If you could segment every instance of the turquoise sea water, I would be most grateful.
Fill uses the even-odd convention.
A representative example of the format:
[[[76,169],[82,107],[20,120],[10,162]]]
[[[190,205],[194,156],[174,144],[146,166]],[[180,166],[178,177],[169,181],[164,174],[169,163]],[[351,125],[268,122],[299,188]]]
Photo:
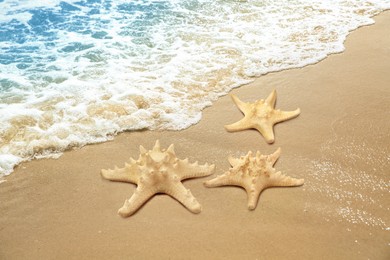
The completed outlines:
[[[266,73],[315,63],[332,53],[343,51],[343,41],[350,31],[360,26],[373,23],[372,16],[390,7],[390,1],[344,0],[283,0],[277,1],[267,0],[148,0],[127,1],[121,0],[44,0],[40,1],[20,0],[0,0],[0,176],[11,173],[15,165],[23,161],[38,158],[59,156],[64,150],[110,139],[117,133],[125,130],[150,129],[162,129],[181,130],[201,120],[201,110],[233,88],[249,82]]]

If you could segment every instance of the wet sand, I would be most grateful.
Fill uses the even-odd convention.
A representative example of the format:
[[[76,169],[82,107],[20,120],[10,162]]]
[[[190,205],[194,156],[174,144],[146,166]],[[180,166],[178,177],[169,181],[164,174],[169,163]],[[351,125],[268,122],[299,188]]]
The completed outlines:
[[[205,109],[201,122],[183,131],[150,132],[146,131],[122,133],[112,141],[67,152],[59,159],[38,160],[22,164],[0,186],[0,259],[244,259],[390,259],[390,11],[377,15],[375,25],[360,28],[347,36],[345,52],[333,55],[315,65],[266,75],[247,85],[231,91],[243,100],[250,102],[267,97],[274,88],[278,93],[276,107],[285,110],[301,109],[300,117],[275,125],[276,142],[270,146],[255,129],[230,134],[222,126],[238,121],[243,116],[228,96],[220,98],[212,107]],[[153,196],[134,216],[125,219],[117,215],[117,211],[136,189],[135,185],[104,180],[100,175],[100,170],[122,165],[129,157],[138,158],[140,144],[151,150],[157,138],[165,148],[174,143],[177,156],[202,163],[215,163],[216,171],[213,176],[183,181],[202,205],[203,211],[199,214],[193,214],[175,200],[166,195]],[[270,154],[280,146],[283,150],[275,168],[292,177],[306,179],[302,187],[266,189],[261,195],[256,210],[248,211],[246,192],[237,187],[205,188],[202,183],[229,169],[228,155],[241,156],[250,150]]]

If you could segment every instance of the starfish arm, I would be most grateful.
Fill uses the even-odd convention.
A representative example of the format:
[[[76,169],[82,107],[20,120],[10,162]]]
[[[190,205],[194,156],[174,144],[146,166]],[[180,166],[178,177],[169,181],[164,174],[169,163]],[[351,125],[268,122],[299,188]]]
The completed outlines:
[[[176,158],[176,155],[174,150],[174,146],[172,143],[167,149],[167,153],[171,155],[171,156],[175,156]]]
[[[229,125],[226,125],[224,126],[227,131],[232,132],[241,131],[247,129],[253,128],[253,127],[249,120],[245,117],[242,119],[241,120]]]
[[[228,175],[228,173],[226,173],[224,174],[216,177],[216,178],[209,180],[205,182],[204,183],[205,186],[211,188],[211,187],[228,186],[243,186],[243,182],[241,178],[234,176]]]
[[[230,94],[231,97],[233,101],[240,110],[245,114],[247,110],[250,110],[250,104],[244,102],[239,99],[236,95],[232,94]]]
[[[133,214],[148,200],[155,194],[158,192],[152,189],[148,189],[144,186],[138,186],[136,190],[130,199],[126,200],[123,206],[119,209],[118,214],[122,216],[123,217],[127,217]]]
[[[275,138],[274,136],[273,125],[269,123],[265,123],[261,124],[257,124],[255,127],[255,129],[259,131],[262,135],[265,138],[266,142],[270,144],[274,142]]]
[[[260,195],[260,194],[263,189],[258,189],[252,188],[250,189],[246,189],[248,198],[248,209],[250,210],[254,210],[256,208]]]
[[[140,151],[140,155],[143,155],[147,153],[148,152],[141,144],[139,147]]]
[[[276,99],[276,90],[273,90],[270,95],[269,95],[265,101],[267,103],[273,108],[275,107]]]
[[[169,189],[166,189],[164,192],[180,202],[181,203],[189,210],[194,213],[200,213],[201,211],[201,206],[196,199],[192,194],[188,188],[187,190],[181,182],[177,182],[177,183],[169,187]]]
[[[124,168],[119,168],[115,166],[115,169],[111,170],[111,169],[106,170],[102,168],[101,173],[102,177],[111,181],[129,182],[131,183],[138,184],[139,177],[137,171],[136,167],[132,165],[126,164]]]
[[[296,117],[300,114],[300,110],[299,108],[293,111],[282,111],[276,110],[274,114],[273,121],[275,124],[280,122],[285,121]]]
[[[269,161],[271,162],[271,165],[274,165],[279,158],[281,153],[281,148],[279,147],[274,153],[268,156]]]
[[[154,147],[153,146],[152,151],[159,152],[161,151],[161,147],[160,142],[159,140],[156,140]]]
[[[210,175],[214,172],[215,168],[214,164],[210,165],[207,163],[203,165],[199,165],[198,162],[192,163],[193,164],[188,163],[188,159],[184,159],[186,160],[179,160],[175,166],[173,167],[177,169],[176,173],[180,179],[181,180],[192,178],[209,176]]]
[[[304,179],[298,179],[287,176],[283,174],[279,171],[274,174],[271,175],[267,186],[270,187],[288,187],[299,186],[303,185],[304,181]]]

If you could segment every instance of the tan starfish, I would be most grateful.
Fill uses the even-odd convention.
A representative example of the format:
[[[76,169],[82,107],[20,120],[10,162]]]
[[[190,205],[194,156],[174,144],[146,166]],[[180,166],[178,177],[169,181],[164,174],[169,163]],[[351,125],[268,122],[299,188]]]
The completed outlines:
[[[246,103],[242,101],[235,95],[231,94],[231,97],[237,106],[244,114],[244,118],[237,122],[229,125],[225,125],[225,129],[229,131],[239,131],[253,128],[257,130],[261,133],[268,143],[274,143],[274,135],[273,126],[277,123],[296,117],[301,113],[299,108],[294,111],[285,111],[275,110],[276,95],[276,91],[274,89],[266,100],[258,100],[254,103]]]
[[[275,170],[273,166],[279,157],[281,152],[279,147],[277,151],[270,155],[261,155],[258,150],[255,156],[252,157],[252,152],[248,152],[248,155],[237,158],[229,157],[229,161],[232,167],[229,171],[213,179],[209,180],[204,183],[206,187],[231,186],[241,186],[246,190],[248,198],[248,209],[252,210],[256,208],[257,202],[261,192],[268,187],[287,186],[299,186],[304,183],[304,179],[297,179],[286,176]]]
[[[130,159],[130,163],[125,163],[125,168],[119,168],[115,166],[115,170],[102,170],[101,173],[104,178],[113,181],[119,181],[137,184],[137,188],[131,198],[125,201],[123,207],[119,209],[118,213],[124,217],[129,216],[136,212],[149,198],[158,193],[165,193],[171,196],[180,202],[192,212],[198,214],[201,210],[201,206],[189,190],[184,187],[181,181],[185,179],[208,176],[212,174],[215,169],[215,165],[198,165],[198,162],[190,164],[187,159],[181,160],[176,157],[173,144],[167,149],[161,149],[159,141],[157,140],[153,149],[148,151],[142,146],[140,146],[140,155],[138,160]]]

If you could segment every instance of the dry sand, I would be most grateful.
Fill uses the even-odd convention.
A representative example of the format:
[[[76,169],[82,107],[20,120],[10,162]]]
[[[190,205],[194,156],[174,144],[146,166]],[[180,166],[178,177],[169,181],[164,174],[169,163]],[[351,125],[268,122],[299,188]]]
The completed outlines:
[[[228,96],[222,97],[212,107],[205,110],[201,122],[187,130],[175,132],[158,132],[142,131],[119,134],[113,141],[67,152],[59,159],[34,161],[22,164],[0,186],[0,259],[247,259],[390,259],[390,15],[390,11],[375,17],[376,25],[360,28],[347,37],[345,53],[330,56],[318,64],[297,69],[270,74],[257,79],[254,83],[232,91],[243,100],[250,101],[265,97],[274,89],[278,91],[277,108],[291,110],[301,107],[300,117],[275,125],[276,142],[269,146],[258,132],[250,130],[234,133],[227,133],[222,126],[239,120],[242,115]],[[305,178],[303,187],[268,189],[262,193],[256,210],[248,211],[245,191],[237,187],[205,188],[202,183],[212,177],[189,180],[184,183],[203,206],[203,211],[197,215],[190,212],[179,203],[166,195],[155,196],[131,218],[121,218],[116,212],[135,190],[136,185],[108,181],[101,178],[99,169],[122,165],[130,157],[138,158],[138,146],[141,144],[150,150],[158,138],[164,147],[174,142],[178,157],[216,164],[216,174],[221,174],[229,168],[227,158],[230,154],[238,156],[257,149],[268,155],[282,146],[282,154],[275,168],[292,177]]]

